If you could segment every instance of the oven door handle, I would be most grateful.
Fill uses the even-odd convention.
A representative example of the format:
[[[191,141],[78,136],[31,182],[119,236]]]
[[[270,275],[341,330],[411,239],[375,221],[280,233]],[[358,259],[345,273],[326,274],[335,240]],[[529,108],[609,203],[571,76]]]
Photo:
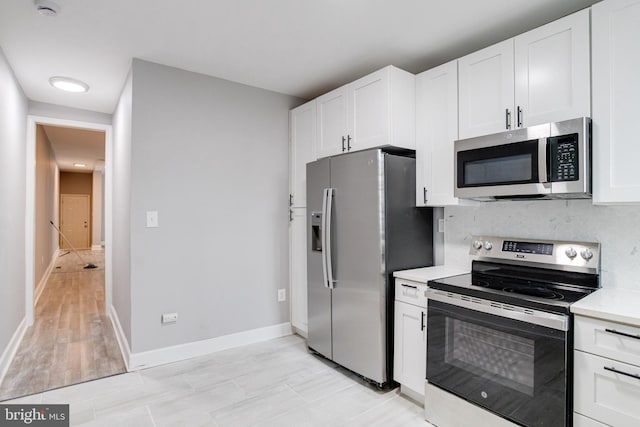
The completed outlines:
[[[568,316],[505,304],[499,302],[486,300],[482,299],[429,288],[427,291],[427,296],[428,300],[434,300],[446,304],[497,316],[528,323],[557,330],[565,331],[569,331],[569,320]]]

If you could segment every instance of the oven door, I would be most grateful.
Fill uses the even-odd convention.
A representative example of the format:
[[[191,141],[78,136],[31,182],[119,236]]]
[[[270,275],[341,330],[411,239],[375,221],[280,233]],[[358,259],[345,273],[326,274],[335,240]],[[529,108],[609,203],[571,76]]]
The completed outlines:
[[[569,371],[567,364],[570,340],[567,331],[488,313],[494,308],[492,303],[483,307],[483,312],[440,301],[429,299],[428,307],[427,379],[429,383],[485,408],[498,415],[524,426],[567,426],[570,420],[571,406],[568,399]]]

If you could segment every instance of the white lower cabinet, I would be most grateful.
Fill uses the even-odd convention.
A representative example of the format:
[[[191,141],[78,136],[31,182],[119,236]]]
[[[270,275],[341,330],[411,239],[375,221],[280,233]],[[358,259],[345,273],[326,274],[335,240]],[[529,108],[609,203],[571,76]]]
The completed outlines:
[[[290,263],[290,290],[291,324],[302,335],[306,337],[307,332],[307,247],[306,208],[291,208],[290,213],[289,233]]]
[[[576,427],[607,427],[607,425],[601,423],[587,417],[581,415],[577,413],[574,413],[573,422],[573,426]]]
[[[394,380],[400,383],[403,387],[409,389],[412,397],[422,398],[424,394],[424,384],[426,376],[426,314],[427,314],[425,293],[427,286],[419,283],[396,279],[396,285],[394,309],[394,369],[393,374]]]
[[[576,315],[576,335],[574,357],[574,410],[579,421],[576,426],[595,426],[606,425],[618,427],[640,427],[640,364],[626,363],[620,360],[633,361],[640,360],[640,352],[636,343],[640,341],[640,336],[637,328],[613,322],[592,319]],[[580,420],[580,416],[588,418]]]

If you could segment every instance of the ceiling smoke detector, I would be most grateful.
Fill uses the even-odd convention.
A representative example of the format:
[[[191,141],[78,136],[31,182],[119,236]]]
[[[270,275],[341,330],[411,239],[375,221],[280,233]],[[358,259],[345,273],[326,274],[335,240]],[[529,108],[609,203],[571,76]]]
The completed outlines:
[[[37,10],[41,15],[48,16],[52,17],[57,15],[60,9],[58,5],[52,1],[48,0],[34,0],[34,4]]]

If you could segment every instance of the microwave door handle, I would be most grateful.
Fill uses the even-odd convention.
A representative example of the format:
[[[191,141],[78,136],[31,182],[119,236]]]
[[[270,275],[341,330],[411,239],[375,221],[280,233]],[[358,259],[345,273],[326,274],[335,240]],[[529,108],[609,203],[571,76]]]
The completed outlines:
[[[544,183],[549,182],[548,175],[548,169],[550,161],[550,154],[548,145],[547,138],[539,138],[538,149],[538,166],[539,182]]]

